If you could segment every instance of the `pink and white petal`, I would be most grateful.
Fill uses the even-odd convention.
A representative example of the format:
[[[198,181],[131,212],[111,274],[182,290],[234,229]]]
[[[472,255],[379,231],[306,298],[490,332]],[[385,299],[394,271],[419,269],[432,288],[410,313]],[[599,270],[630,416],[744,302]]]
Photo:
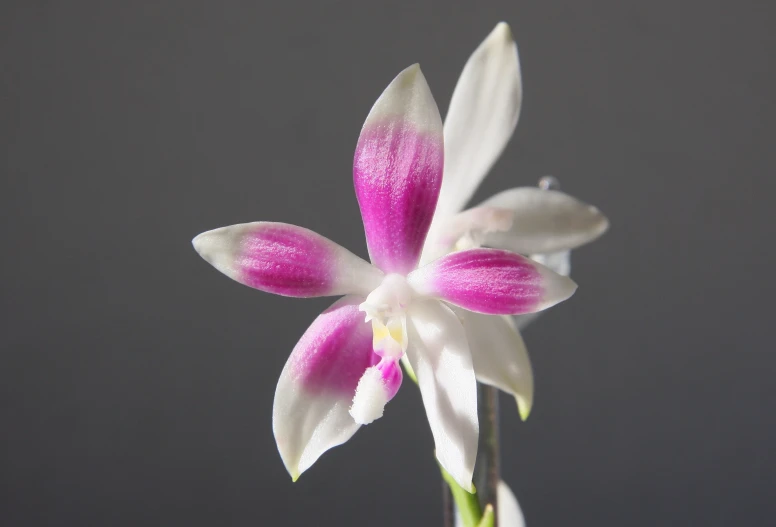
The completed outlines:
[[[522,254],[532,254],[556,252],[570,250],[592,241],[602,235],[608,229],[609,223],[606,217],[596,208],[562,192],[531,187],[521,187],[504,191],[483,202],[479,207],[493,207],[512,210],[514,214],[511,227],[505,231],[492,230],[484,235],[483,245],[508,250]]]
[[[473,365],[476,377],[479,382],[495,387],[515,397],[519,413],[523,420],[527,419],[532,406],[534,391],[533,374],[529,357],[525,344],[511,317],[498,315],[485,315],[477,313],[460,311],[459,315],[462,319],[471,352]]]
[[[560,275],[528,258],[511,252],[493,249],[473,249],[451,253],[442,257],[408,275],[408,282],[419,294],[439,298],[467,310],[487,314],[523,314],[542,310],[568,298],[573,294],[577,286],[571,279]]]
[[[530,255],[531,259],[541,264],[559,274],[565,276],[569,276],[571,268],[571,264],[570,259],[571,251],[562,251],[560,252]],[[537,312],[514,316],[513,319],[515,321],[517,329],[521,331],[537,318],[542,312]]]
[[[418,262],[424,241],[435,210],[442,178],[443,164],[443,141],[441,117],[426,81],[418,65],[413,65],[403,71],[393,80],[373,106],[363,126],[354,157],[354,185],[363,220],[371,262],[384,271],[405,274],[412,270]]]
[[[193,238],[194,249],[207,261],[224,274],[243,284],[260,290],[285,296],[298,297],[333,296],[347,294],[365,295],[380,284],[383,275],[381,271],[334,242],[308,229],[284,223],[264,222],[256,222],[229,226],[205,232]]]
[[[525,527],[525,522],[523,514],[518,502],[511,490],[503,480],[500,480],[497,487],[497,515],[498,525],[502,527]],[[456,508],[455,519],[455,527],[465,527],[460,512]]]
[[[348,413],[359,381],[365,371],[380,358],[373,354],[371,325],[364,323],[363,313],[358,310],[359,297],[345,297],[334,304],[316,319],[295,346],[281,374],[276,388],[273,411],[273,429],[277,445],[286,468],[294,480],[314,463],[326,450],[346,442],[360,427]]]
[[[469,200],[503,150],[512,135],[518,120],[522,97],[522,85],[517,48],[508,25],[501,21],[469,58],[462,72],[454,91],[444,125],[445,157],[445,173],[437,213],[440,219],[459,212]]]
[[[446,306],[436,300],[422,300],[412,304],[408,311],[409,344],[407,350],[407,355],[417,379],[436,447],[436,457],[440,463],[462,488],[472,493],[472,477],[476,455],[479,429],[477,415],[477,386],[464,330],[456,315]]]

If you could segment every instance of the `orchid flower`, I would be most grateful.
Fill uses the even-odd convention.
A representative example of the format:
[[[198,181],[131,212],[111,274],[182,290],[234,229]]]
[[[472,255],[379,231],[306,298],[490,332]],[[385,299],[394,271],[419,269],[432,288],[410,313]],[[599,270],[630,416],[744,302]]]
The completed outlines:
[[[329,449],[350,439],[360,426],[377,420],[402,383],[402,372],[397,361],[406,356],[416,375],[440,462],[462,488],[470,490],[478,436],[476,381],[464,328],[448,304],[479,313],[509,315],[540,311],[571,296],[577,286],[573,281],[523,256],[497,249],[475,249],[451,253],[418,268],[423,245],[433,217],[442,183],[444,150],[442,120],[425,79],[417,64],[401,72],[377,99],[364,124],[356,147],[353,175],[355,190],[363,221],[371,264],[326,238],[304,228],[282,223],[260,222],[235,225],[205,232],[192,240],[197,252],[217,269],[242,284],[264,291],[290,297],[343,296],[313,322],[291,353],[277,384],[273,412],[273,430],[283,462],[294,480]]]
[[[502,21],[471,55],[455,87],[444,125],[445,162],[443,182],[436,211],[421,259],[425,263],[458,250],[485,246],[527,255],[562,275],[568,275],[570,270],[570,250],[593,240],[608,230],[608,220],[595,208],[559,191],[532,187],[519,187],[504,191],[467,210],[461,211],[504,149],[516,128],[522,101],[522,84],[517,48],[508,25]],[[518,330],[529,322],[531,315],[497,317],[457,310],[465,326],[477,380],[512,394],[516,399],[521,418],[527,418],[533,402],[533,377],[527,351]]]

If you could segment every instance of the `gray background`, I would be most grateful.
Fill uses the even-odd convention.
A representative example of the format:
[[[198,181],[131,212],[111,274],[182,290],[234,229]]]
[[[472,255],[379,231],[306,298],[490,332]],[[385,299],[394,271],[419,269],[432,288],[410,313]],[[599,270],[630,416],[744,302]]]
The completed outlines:
[[[366,251],[351,179],[352,156],[361,124],[377,96],[401,68],[419,61],[444,114],[457,76],[468,56],[500,19],[511,23],[521,52],[526,97],[517,133],[476,198],[553,173],[568,192],[600,207],[613,223],[607,236],[574,254],[574,273],[580,291],[526,331],[538,382],[535,410],[522,424],[509,400],[502,398],[503,474],[520,499],[530,526],[770,525],[776,512],[773,324],[774,200],[774,10],[768,2],[640,1],[453,3],[405,2],[325,2],[309,3],[189,2],[4,2],[0,8],[0,125],[2,269],[0,396],[0,525],[371,525],[439,525],[440,496],[431,438],[415,386],[406,383],[383,418],[325,456],[294,485],[282,466],[270,428],[275,383],[292,345],[329,299],[293,300],[256,292],[220,276],[194,253],[189,240],[204,229],[253,220],[287,221],[314,229],[365,256]]]

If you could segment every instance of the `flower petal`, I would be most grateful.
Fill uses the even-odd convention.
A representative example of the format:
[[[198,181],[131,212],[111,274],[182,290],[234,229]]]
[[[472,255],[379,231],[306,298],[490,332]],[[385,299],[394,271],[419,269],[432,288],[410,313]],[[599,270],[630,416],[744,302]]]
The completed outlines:
[[[193,244],[198,253],[217,269],[238,282],[260,290],[285,296],[298,297],[330,296],[346,294],[358,294],[365,295],[380,284],[383,275],[381,271],[334,242],[310,230],[289,224],[268,222],[255,222],[229,226],[205,232],[194,238]]]
[[[362,215],[370,257],[373,263],[384,271],[405,274],[415,268],[436,206],[443,171],[443,143],[441,119],[436,104],[418,65],[413,65],[401,72],[384,91],[371,110],[360,135],[354,159],[354,185]]]
[[[511,252],[492,249],[472,249],[449,254],[411,273],[408,277],[408,282],[420,294],[439,298],[471,311],[488,314],[521,314],[543,310],[571,296],[578,286],[570,279],[560,275],[526,257]]]
[[[573,249],[596,239],[608,229],[609,223],[606,217],[595,207],[582,202],[560,191],[546,190],[534,187],[521,187],[504,191],[483,202],[479,207],[492,207],[512,210],[514,214],[511,228],[500,232],[493,230],[484,234],[483,245],[508,250],[522,254],[531,254],[555,252]]]
[[[445,157],[445,173],[438,208],[438,216],[449,216],[461,210],[504,149],[514,130],[518,120],[522,97],[522,86],[517,48],[508,25],[501,21],[474,52],[465,65],[454,91],[444,125]]]
[[[417,378],[429,422],[436,445],[436,457],[440,463],[462,488],[473,493],[472,476],[477,451],[478,433],[476,381],[464,330],[456,315],[447,307],[435,300],[424,300],[413,303],[409,308],[408,330],[410,334],[407,355]]]
[[[345,297],[334,304],[316,319],[295,346],[282,372],[276,389],[273,411],[273,429],[278,448],[286,468],[294,480],[317,460],[325,451],[346,441],[358,430],[359,426],[348,413],[359,381],[365,371],[379,359],[372,351],[372,334],[370,325],[365,323],[359,310],[357,297]]]
[[[526,346],[511,317],[494,315],[484,315],[471,312],[459,313],[462,319],[471,352],[473,365],[476,377],[479,382],[493,386],[515,397],[520,415],[523,420],[527,418],[532,407],[534,389],[532,368]]]
[[[531,259],[541,264],[559,274],[563,276],[569,276],[571,268],[571,264],[570,259],[571,251],[562,251],[560,252],[530,255]],[[540,315],[541,312],[537,312],[520,315],[512,317],[516,324],[516,328],[521,331]]]

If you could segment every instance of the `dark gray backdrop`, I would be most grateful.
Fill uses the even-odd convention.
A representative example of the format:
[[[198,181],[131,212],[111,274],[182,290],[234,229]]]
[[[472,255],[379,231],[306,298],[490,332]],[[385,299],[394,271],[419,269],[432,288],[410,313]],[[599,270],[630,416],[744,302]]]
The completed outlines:
[[[0,398],[0,525],[205,526],[209,525],[439,525],[439,481],[417,388],[407,383],[380,420],[328,454],[292,485],[277,454],[270,426],[275,383],[291,347],[328,300],[293,300],[258,293],[221,277],[192,251],[189,239],[203,230],[238,222],[275,219],[310,227],[363,255],[366,251],[351,179],[352,156],[361,124],[382,88],[404,67],[419,61],[443,113],[465,59],[500,19],[511,23],[520,47],[526,94],[518,132],[476,198],[550,174],[560,177],[564,190],[600,207],[613,225],[602,240],[575,253],[574,272],[580,291],[526,332],[538,384],[535,409],[527,423],[520,423],[511,402],[502,398],[503,474],[518,495],[530,526],[769,525],[776,513],[773,323],[774,209],[774,10],[763,1],[506,1],[497,3],[361,2],[186,2],[4,2],[0,8],[0,125],[2,268]]]

